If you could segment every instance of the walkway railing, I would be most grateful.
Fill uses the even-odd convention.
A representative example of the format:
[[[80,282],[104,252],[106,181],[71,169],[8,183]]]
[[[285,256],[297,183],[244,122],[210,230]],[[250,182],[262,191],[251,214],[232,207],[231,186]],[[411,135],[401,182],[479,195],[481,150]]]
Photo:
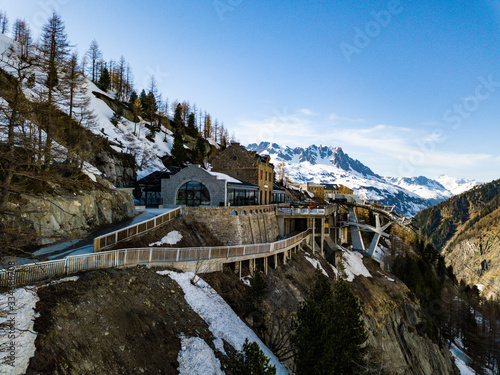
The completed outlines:
[[[286,250],[299,244],[310,234],[309,230],[290,238],[271,243],[233,246],[186,248],[152,248],[122,249],[68,257],[64,259],[17,266],[11,269],[0,271],[0,286],[7,287],[20,286],[86,271],[119,267],[134,266],[140,264],[174,264],[180,262],[216,260],[227,260],[223,263],[235,262],[240,258],[255,255],[270,255],[277,252]]]
[[[325,208],[302,208],[288,207],[290,208],[283,207],[282,209],[280,206],[277,210],[277,215],[314,215],[323,216],[332,214],[334,211],[334,206],[328,206]]]
[[[176,208],[176,209],[155,217],[149,220],[112,232],[106,234],[95,238],[93,244],[94,252],[99,252],[110,247],[115,245],[120,242],[141,234],[152,229],[173,220],[177,217],[181,215],[181,208]]]

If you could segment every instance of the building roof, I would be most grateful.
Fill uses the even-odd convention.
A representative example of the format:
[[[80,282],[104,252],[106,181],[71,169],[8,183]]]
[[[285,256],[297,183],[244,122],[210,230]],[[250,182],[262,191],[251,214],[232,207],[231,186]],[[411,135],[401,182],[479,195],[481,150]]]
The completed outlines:
[[[323,184],[325,185],[325,189],[328,190],[337,190],[339,189],[339,185],[337,184]]]
[[[237,179],[225,174],[219,172],[215,172],[206,170],[204,170],[208,173],[216,177],[220,180],[225,180],[229,183],[236,183],[236,184],[240,183],[240,180]]]
[[[157,184],[155,183],[161,184],[161,180],[167,178],[176,173],[166,168],[167,169],[165,169],[161,171],[157,171],[153,172],[150,174],[137,181],[137,184]]]
[[[259,186],[245,181],[240,179],[234,179],[238,181],[237,183],[229,182],[228,183],[228,187],[235,188],[241,188],[249,190],[258,190],[259,188]]]

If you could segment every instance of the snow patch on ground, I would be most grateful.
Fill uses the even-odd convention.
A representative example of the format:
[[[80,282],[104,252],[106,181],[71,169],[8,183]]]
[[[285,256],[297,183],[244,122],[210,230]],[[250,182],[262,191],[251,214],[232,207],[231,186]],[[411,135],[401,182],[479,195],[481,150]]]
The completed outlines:
[[[250,287],[251,285],[251,281],[252,277],[253,276],[250,275],[242,277],[241,281],[246,285]]]
[[[311,258],[307,256],[305,256],[305,258],[308,262],[312,264],[312,266],[316,269],[319,267],[323,274],[328,277],[328,275],[317,259]]]
[[[72,277],[68,277],[57,280],[54,280],[49,283],[49,285],[55,285],[60,284],[66,282],[76,282],[79,278],[79,276],[70,276]]]
[[[39,299],[35,289],[19,288],[0,295],[0,373],[12,375],[25,374],[30,358],[33,357],[36,349],[35,344],[37,333],[33,331],[34,319],[37,317],[34,309]],[[11,364],[9,357],[11,353],[10,341],[15,342],[13,349],[14,360]],[[14,301],[14,305],[8,303]],[[8,336],[13,334],[14,338]]]
[[[370,273],[363,263],[362,259],[363,257],[361,254],[347,250],[343,250],[343,258],[344,270],[347,282],[352,282],[356,276],[360,276],[371,277]]]
[[[161,246],[165,244],[172,245],[176,244],[181,241],[183,237],[181,233],[177,231],[171,231],[159,241],[154,243],[149,244],[149,247],[156,246]]]
[[[203,375],[207,374],[222,375],[225,373],[221,369],[220,361],[216,358],[214,352],[206,342],[202,338],[196,337],[189,337],[181,336],[181,349],[178,354],[178,358],[179,366],[178,370],[180,375]]]
[[[224,353],[223,340],[227,341],[232,347],[239,351],[241,350],[246,338],[251,342],[256,342],[267,357],[270,358],[270,364],[276,366],[276,374],[279,375],[288,373],[284,366],[280,363],[278,359],[262,342],[257,336],[236,314],[217,293],[203,280],[199,278],[196,286],[191,284],[191,280],[195,275],[192,273],[178,273],[171,271],[158,271],[157,273],[161,275],[167,275],[179,284],[185,294],[185,300],[191,307],[208,325],[210,330],[215,338],[214,342],[216,349]]]

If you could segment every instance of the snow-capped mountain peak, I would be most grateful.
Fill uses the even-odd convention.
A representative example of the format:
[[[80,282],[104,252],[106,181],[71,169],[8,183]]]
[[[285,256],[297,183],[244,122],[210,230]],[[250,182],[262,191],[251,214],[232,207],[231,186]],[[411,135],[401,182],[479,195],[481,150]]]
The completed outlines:
[[[443,175],[434,180],[423,176],[415,177],[403,177],[399,178],[389,177],[384,178],[375,173],[367,166],[358,160],[352,158],[339,147],[321,146],[312,145],[306,148],[282,146],[275,143],[263,142],[259,144],[250,144],[246,148],[263,155],[269,155],[274,163],[282,161],[286,162],[286,170],[291,180],[298,182],[334,183],[341,184],[353,189],[355,193],[366,199],[378,201],[383,204],[390,206],[395,206],[395,210],[407,216],[413,216],[421,210],[471,188],[479,183],[477,181],[447,177]]]

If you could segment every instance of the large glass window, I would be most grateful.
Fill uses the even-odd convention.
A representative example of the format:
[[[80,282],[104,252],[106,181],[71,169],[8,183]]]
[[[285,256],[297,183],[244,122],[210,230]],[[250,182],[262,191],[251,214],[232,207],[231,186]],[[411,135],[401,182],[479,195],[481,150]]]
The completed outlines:
[[[242,206],[253,205],[257,204],[257,191],[244,190],[232,189],[228,189],[228,204],[231,206]]]
[[[195,181],[191,181],[180,187],[177,194],[176,205],[195,206],[210,206],[210,195],[208,189],[202,184]]]

